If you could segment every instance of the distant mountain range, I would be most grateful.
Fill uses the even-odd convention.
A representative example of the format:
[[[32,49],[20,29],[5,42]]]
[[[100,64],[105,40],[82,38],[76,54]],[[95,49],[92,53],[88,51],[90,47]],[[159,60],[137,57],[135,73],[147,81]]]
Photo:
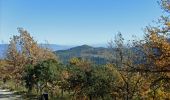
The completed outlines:
[[[62,52],[59,50],[70,50],[68,49],[72,48],[75,49],[73,47],[77,48],[75,47],[80,48],[78,47],[80,46],[63,45],[51,44],[38,44],[42,47],[43,47],[51,49],[53,51],[57,51]],[[0,58],[4,58],[6,54],[8,47],[9,44],[0,44]],[[97,44],[99,45],[94,45],[94,47],[96,47],[103,46],[103,47],[106,45],[102,44]],[[87,48],[82,48],[82,49],[86,49]],[[78,53],[77,55],[79,55]],[[80,47],[81,48],[81,45]]]
[[[38,44],[42,47],[46,47],[50,49],[58,56],[59,56],[60,60],[64,63],[66,64],[72,57],[79,57],[84,58],[90,60],[95,63],[98,64],[104,64],[108,61],[107,60],[108,49],[104,47],[98,47],[98,45],[94,47],[86,45],[78,46],[67,46],[52,44]],[[8,48],[8,44],[0,44],[0,57],[1,59],[5,57],[6,55],[7,50]]]
[[[68,49],[72,47],[73,47],[75,46],[64,45],[50,44],[38,44],[42,47],[46,47],[52,50],[53,51],[64,50]]]

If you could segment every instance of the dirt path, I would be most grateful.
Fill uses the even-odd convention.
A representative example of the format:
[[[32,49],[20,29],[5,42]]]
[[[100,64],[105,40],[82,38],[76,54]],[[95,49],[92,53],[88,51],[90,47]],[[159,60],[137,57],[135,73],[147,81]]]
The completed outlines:
[[[13,94],[15,93],[5,89],[0,89],[0,100],[22,100],[21,95],[19,95]]]

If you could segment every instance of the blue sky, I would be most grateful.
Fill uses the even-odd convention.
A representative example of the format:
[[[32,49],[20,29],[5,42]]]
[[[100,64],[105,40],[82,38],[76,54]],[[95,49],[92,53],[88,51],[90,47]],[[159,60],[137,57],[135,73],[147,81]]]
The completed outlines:
[[[149,24],[154,20],[158,19],[162,14],[163,12],[157,2],[157,0],[0,0],[0,41],[5,41],[3,42],[8,43],[9,39],[12,35],[18,35],[17,27],[22,27],[30,32],[33,37],[40,43],[44,42],[46,39],[50,43],[54,44],[69,45],[94,44],[104,44],[108,42],[119,30],[123,35],[126,40],[131,39],[132,35],[136,35],[139,39],[143,36],[143,32],[142,28]]]

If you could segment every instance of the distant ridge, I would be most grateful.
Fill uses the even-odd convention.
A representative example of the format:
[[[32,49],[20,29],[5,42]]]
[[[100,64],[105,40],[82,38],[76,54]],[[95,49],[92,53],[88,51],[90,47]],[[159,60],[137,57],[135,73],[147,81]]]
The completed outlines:
[[[53,44],[39,44],[40,47],[44,47],[45,48],[46,47],[52,50],[53,51],[61,50],[65,50],[70,48],[74,46],[65,45],[61,45]]]

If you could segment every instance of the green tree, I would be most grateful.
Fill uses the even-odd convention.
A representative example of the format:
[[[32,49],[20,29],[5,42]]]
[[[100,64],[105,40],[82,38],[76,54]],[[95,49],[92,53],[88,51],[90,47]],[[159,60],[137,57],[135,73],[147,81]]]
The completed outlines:
[[[61,79],[60,80],[61,74],[61,67],[60,69],[61,65],[55,60],[51,59],[48,60],[47,60],[40,62],[34,66],[32,65],[27,66],[25,70],[25,72],[23,78],[26,83],[26,87],[30,90],[32,90],[33,87],[36,87],[38,93],[40,93],[40,94],[45,91],[48,92],[51,88],[55,88],[53,86],[57,85],[55,83],[60,81]]]

